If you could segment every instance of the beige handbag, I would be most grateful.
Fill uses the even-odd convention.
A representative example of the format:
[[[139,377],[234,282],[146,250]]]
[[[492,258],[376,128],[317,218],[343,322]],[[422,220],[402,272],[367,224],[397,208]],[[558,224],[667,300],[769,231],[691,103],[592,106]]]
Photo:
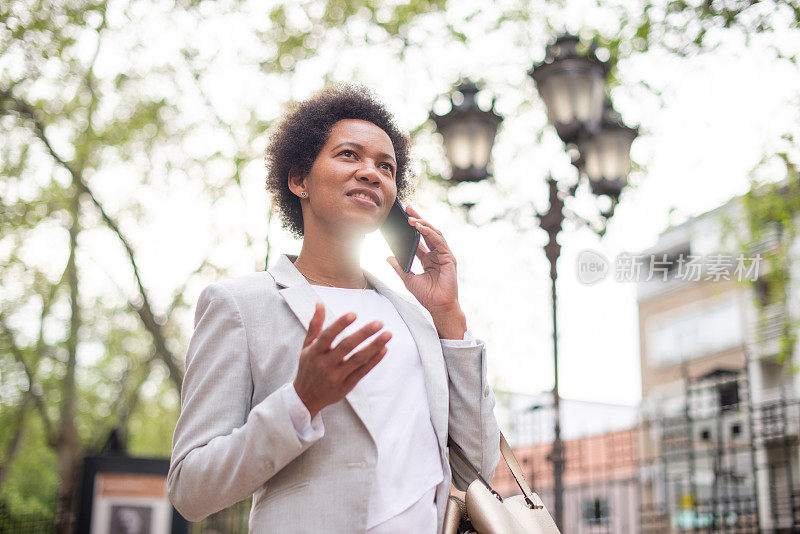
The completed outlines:
[[[448,443],[452,451],[476,472],[478,478],[468,485],[464,501],[454,495],[449,495],[444,521],[443,534],[454,534],[474,532],[478,534],[561,534],[538,494],[532,492],[510,447],[501,432],[500,437],[500,451],[523,494],[504,498],[492,488],[475,466],[468,459],[461,448],[448,435]]]

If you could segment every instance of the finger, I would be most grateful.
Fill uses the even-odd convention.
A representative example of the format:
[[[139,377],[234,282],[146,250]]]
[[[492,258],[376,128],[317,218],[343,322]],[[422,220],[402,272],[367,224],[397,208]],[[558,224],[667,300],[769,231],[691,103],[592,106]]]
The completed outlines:
[[[315,340],[319,334],[323,323],[324,323],[325,311],[325,307],[323,303],[318,301],[315,307],[315,311],[309,324],[309,327],[303,343],[303,348],[305,348]]]
[[[429,247],[431,249],[436,249],[440,252],[448,252],[449,248],[443,237],[430,228],[422,224],[421,224],[416,227],[420,231],[425,242]]]
[[[385,331],[374,338],[371,342],[342,362],[341,368],[345,370],[345,374],[348,374],[357,367],[364,364],[371,357],[385,347],[386,343],[391,339],[392,335],[390,331]]]
[[[430,223],[423,218],[421,216],[412,206],[408,205],[407,207],[407,212],[412,216],[411,219],[415,219],[420,221],[426,224],[432,228],[436,232],[443,236],[442,232],[435,227]]]
[[[345,387],[351,389],[371,370],[381,361],[388,351],[388,347],[385,347],[378,352],[374,354],[362,365],[358,367],[345,378],[344,383]]]
[[[350,324],[356,319],[356,313],[350,312],[339,317],[320,334],[314,342],[315,348],[318,353],[329,351],[332,341]]]
[[[373,321],[343,339],[330,351],[336,355],[337,361],[340,360],[369,337],[373,335],[383,327],[383,323],[379,321]]]
[[[422,226],[428,227],[439,235],[443,237],[443,233],[429,222],[423,219],[416,217],[410,217],[409,222],[413,225],[417,227]]]
[[[419,214],[410,204],[406,206],[406,212],[414,217],[419,218],[421,218],[420,214]]]
[[[443,233],[428,222],[424,220],[417,218],[411,217],[413,218],[409,218],[409,222],[416,228],[417,228],[420,232],[422,228],[427,228],[441,237],[444,238]]]

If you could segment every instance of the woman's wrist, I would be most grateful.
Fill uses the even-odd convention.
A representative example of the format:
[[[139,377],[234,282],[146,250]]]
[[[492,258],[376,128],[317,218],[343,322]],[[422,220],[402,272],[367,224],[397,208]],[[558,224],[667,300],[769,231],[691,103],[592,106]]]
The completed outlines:
[[[301,400],[308,411],[312,420],[320,410],[317,408],[305,398],[303,392],[299,391],[295,383],[292,384],[298,397]]]
[[[453,339],[462,340],[467,329],[466,318],[458,302],[430,310],[433,321],[440,339]]]

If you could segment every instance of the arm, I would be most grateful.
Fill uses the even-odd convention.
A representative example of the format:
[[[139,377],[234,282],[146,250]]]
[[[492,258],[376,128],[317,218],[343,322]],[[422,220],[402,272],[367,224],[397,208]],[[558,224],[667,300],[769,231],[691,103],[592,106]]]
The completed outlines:
[[[221,284],[211,284],[204,289],[199,298],[195,315],[195,330],[189,344],[186,360],[186,371],[181,392],[181,411],[173,438],[173,447],[167,483],[169,497],[176,509],[188,520],[196,521],[248,497],[278,471],[312,445],[314,441],[303,440],[295,429],[280,388],[270,394],[248,412],[253,392],[253,378],[251,373],[248,344],[242,317],[232,295]]]
[[[439,335],[448,376],[449,398],[449,434],[463,450],[472,463],[476,466],[487,481],[491,481],[500,459],[500,430],[494,415],[495,397],[488,383],[485,345],[483,341],[475,339],[467,328],[465,315],[457,304],[449,308],[435,310],[431,317]],[[453,453],[450,460],[455,488],[465,491],[470,482],[477,478],[473,470]]]
[[[472,345],[466,342],[472,337],[468,330],[463,341],[440,340],[448,375],[449,399],[449,434],[464,451],[467,456],[478,469],[487,481],[491,481],[500,459],[500,430],[493,411],[497,400],[487,380],[486,349],[483,341],[473,339]],[[451,454],[450,459],[454,486],[460,491],[465,491],[470,482],[477,478],[472,469],[458,458],[455,454]]]

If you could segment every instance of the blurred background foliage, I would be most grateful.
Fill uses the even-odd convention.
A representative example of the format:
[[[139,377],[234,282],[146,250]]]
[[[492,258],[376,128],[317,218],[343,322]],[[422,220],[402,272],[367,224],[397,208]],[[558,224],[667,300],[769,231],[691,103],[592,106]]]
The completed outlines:
[[[443,41],[467,47],[496,32],[517,34],[517,49],[503,52],[527,56],[564,28],[564,0],[508,0],[476,5],[454,17],[454,3],[443,0],[304,0],[287,2],[183,0],[7,0],[0,5],[0,333],[0,502],[11,513],[36,513],[53,518],[64,532],[70,531],[80,457],[101,451],[114,428],[132,456],[168,456],[179,404],[184,351],[191,332],[193,302],[183,296],[196,294],[197,285],[226,274],[226,245],[253,250],[253,269],[264,267],[271,213],[264,234],[216,223],[221,204],[246,197],[241,178],[247,166],[261,165],[265,132],[288,100],[305,92],[296,87],[298,69],[322,57],[345,57],[365,46],[378,46],[389,53],[398,69],[407,68],[411,52],[435,58]],[[578,27],[582,36],[598,40],[612,62],[657,48],[676,55],[700,54],[719,45],[722,31],[755,39],[798,26],[800,7],[790,2],[729,0],[597,2],[618,23],[609,28]],[[205,240],[196,257],[187,258],[180,279],[161,281],[159,259],[141,230],[188,192],[207,222],[196,230]],[[233,36],[243,36],[237,59],[262,89],[255,105],[239,106],[214,93],[212,69],[229,61],[215,44]],[[327,60],[313,66],[323,82],[334,80],[333,65]],[[774,46],[775,57],[796,64],[798,52]],[[421,177],[439,178],[438,171],[421,160]],[[420,123],[412,135],[430,135],[430,128]],[[609,86],[622,83],[613,69]],[[412,78],[401,79],[413,91]]]

